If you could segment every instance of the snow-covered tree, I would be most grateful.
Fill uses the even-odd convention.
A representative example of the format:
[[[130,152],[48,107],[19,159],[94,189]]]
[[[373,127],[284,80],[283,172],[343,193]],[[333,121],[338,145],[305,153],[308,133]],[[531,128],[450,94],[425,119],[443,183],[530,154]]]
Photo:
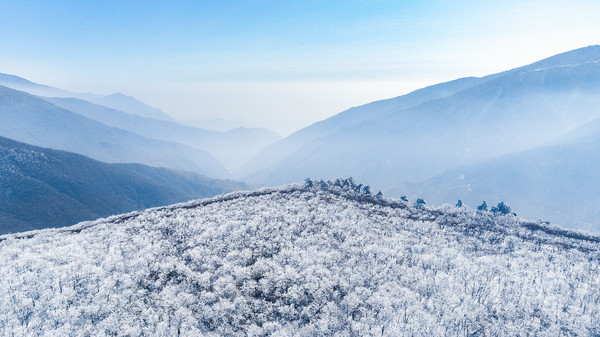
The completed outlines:
[[[252,335],[304,336],[308,335],[389,336],[503,336],[522,335],[524,331],[534,336],[600,335],[600,237],[529,221],[451,206],[419,207],[402,201],[358,193],[333,184],[314,182],[313,186],[295,185],[242,192],[83,223],[71,227],[0,236],[0,335],[38,335],[61,336],[81,335],[178,336]]]

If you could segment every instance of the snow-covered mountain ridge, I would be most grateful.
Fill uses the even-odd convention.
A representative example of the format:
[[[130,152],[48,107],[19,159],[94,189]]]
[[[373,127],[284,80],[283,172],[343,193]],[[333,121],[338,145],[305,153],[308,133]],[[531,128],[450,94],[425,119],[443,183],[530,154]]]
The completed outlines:
[[[50,229],[0,236],[0,334],[5,335],[252,335],[518,335],[598,335],[600,331],[600,236],[562,229],[535,222],[447,205],[435,208],[369,194],[366,188],[341,179],[335,183],[295,185],[242,192],[121,215],[60,229]]]

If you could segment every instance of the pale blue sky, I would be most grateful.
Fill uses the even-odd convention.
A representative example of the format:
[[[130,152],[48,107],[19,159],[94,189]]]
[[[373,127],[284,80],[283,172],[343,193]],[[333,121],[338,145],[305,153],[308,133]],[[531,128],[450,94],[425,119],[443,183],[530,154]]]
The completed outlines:
[[[159,107],[175,117],[201,119],[219,117],[242,120],[251,125],[268,127],[285,134],[353,106],[379,99],[397,96],[426,85],[465,76],[478,76],[522,65],[557,53],[600,42],[600,0],[565,1],[553,0],[511,1],[272,1],[23,1],[3,0],[0,6],[0,72],[20,75],[33,81],[81,92],[111,93],[118,91],[135,96],[148,103]]]

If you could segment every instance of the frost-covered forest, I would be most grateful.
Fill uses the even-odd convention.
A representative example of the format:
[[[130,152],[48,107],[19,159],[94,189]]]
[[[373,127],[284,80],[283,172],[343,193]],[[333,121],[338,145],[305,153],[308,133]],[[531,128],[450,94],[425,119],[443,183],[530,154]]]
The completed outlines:
[[[533,335],[538,336],[600,335],[600,236],[561,229],[507,215],[446,205],[438,208],[373,195],[366,187],[340,180],[335,183],[311,183],[242,192],[83,223],[71,227],[0,236],[0,335],[96,336],[109,335],[125,336],[270,335],[479,336]]]

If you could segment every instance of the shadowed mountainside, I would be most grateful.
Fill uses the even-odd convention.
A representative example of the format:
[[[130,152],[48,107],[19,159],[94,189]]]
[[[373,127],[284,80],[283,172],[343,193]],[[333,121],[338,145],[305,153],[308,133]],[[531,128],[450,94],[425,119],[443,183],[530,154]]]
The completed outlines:
[[[108,164],[79,155],[67,152],[41,148],[0,137],[0,233],[16,232],[42,228],[71,225],[83,221],[125,212],[190,200],[195,198],[211,196],[234,190],[247,189],[245,184],[232,181],[210,179],[190,172],[178,172],[168,169],[151,167],[139,164]]]
[[[398,197],[405,194],[412,198],[421,197],[434,204],[454,202],[458,199],[474,207],[484,200],[495,202],[502,200],[510,204],[523,216],[531,218],[542,218],[569,228],[582,228],[600,232],[600,209],[598,205],[598,192],[600,188],[600,162],[595,158],[600,158],[600,132],[591,133],[592,130],[597,129],[598,121],[594,121],[570,132],[560,144],[505,156],[467,166],[455,168],[432,178],[419,182],[402,184],[388,189],[385,193]]]

